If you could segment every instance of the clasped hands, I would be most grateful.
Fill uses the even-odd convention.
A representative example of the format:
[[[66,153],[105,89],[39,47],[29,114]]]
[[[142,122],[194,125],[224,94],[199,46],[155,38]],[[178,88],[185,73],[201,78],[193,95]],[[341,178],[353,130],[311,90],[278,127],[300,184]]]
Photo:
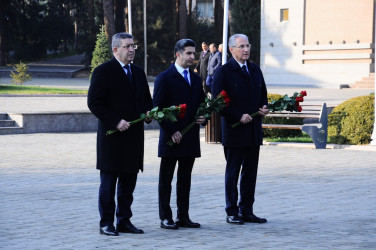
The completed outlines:
[[[250,122],[254,119],[250,116],[252,115],[247,114],[243,114],[240,120],[241,123],[245,124]],[[259,108],[258,114],[262,116],[263,117],[265,117],[268,113],[269,115],[269,110],[265,104],[262,108]]]
[[[130,127],[130,123],[123,119],[122,118],[118,124],[117,124],[116,128],[120,131],[125,131]],[[153,118],[151,117],[146,117],[145,120],[147,122],[152,121]],[[147,111],[146,114],[148,116],[150,112],[151,111]]]
[[[179,144],[181,141],[183,136],[182,135],[180,132],[181,131],[178,131],[174,133],[171,137],[173,142],[177,144]],[[206,120],[204,116],[199,116],[196,121],[196,124],[203,124],[205,121]]]

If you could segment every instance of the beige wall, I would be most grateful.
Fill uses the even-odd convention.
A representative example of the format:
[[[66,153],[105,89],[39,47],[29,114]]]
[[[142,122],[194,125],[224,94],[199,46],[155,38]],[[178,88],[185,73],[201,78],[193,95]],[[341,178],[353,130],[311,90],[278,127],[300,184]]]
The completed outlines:
[[[306,45],[312,45],[319,41],[319,44],[329,44],[329,40],[334,44],[341,44],[345,40],[347,44],[356,43],[357,39],[361,43],[372,43],[373,23],[373,0],[306,0],[305,44]]]

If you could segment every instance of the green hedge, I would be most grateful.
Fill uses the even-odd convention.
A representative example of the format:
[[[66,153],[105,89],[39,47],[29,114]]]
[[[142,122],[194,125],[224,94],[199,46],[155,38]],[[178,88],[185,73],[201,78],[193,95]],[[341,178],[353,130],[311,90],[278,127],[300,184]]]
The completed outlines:
[[[283,137],[281,138],[290,137],[295,137],[302,136],[302,132],[301,130],[281,129],[263,129],[264,137]],[[263,123],[268,124],[303,124],[303,119],[301,118],[289,118],[289,119],[277,117],[265,117]],[[268,94],[268,102],[278,99],[282,97],[282,95],[276,94]]]
[[[349,99],[333,109],[332,113],[328,117],[328,136],[331,142],[337,144],[369,144],[370,142],[373,129],[374,119],[374,101],[375,103],[374,95],[370,95],[366,96],[362,96]]]

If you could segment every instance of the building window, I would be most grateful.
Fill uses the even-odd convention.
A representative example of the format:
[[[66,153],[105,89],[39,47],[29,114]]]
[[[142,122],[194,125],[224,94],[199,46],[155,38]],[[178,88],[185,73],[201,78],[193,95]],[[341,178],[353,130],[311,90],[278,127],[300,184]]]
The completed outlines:
[[[201,18],[213,18],[214,16],[213,4],[213,0],[197,0],[196,5],[197,3],[198,16]]]
[[[289,9],[281,9],[280,12],[280,20],[281,22],[288,21],[289,19]]]

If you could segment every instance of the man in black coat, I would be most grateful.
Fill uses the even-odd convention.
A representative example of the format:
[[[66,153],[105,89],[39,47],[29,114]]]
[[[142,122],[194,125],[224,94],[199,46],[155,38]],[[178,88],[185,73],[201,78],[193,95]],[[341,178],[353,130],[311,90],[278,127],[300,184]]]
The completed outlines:
[[[218,52],[217,45],[214,43],[213,43],[209,45],[210,55],[208,62],[208,66],[207,68],[208,76],[210,76],[212,80],[216,71],[221,65],[222,67],[222,54],[219,50]],[[211,92],[212,82],[211,83],[209,86],[207,82],[208,88],[211,90],[208,92]]]
[[[195,68],[194,71],[196,74],[199,70],[199,75],[201,78],[204,91],[206,93],[210,92],[210,86],[207,86],[206,84],[207,72],[208,62],[210,54],[209,49],[208,51],[208,46],[204,41],[202,44],[202,51],[200,54],[199,58],[198,63]]]
[[[117,33],[112,38],[112,49],[114,58],[94,69],[88,94],[88,106],[90,110],[98,119],[97,142],[97,161],[96,168],[100,170],[99,206],[100,218],[100,234],[117,236],[118,232],[137,233],[144,233],[141,229],[136,228],[130,221],[132,215],[131,206],[133,199],[133,195],[139,170],[143,171],[144,139],[144,126],[142,122],[130,126],[129,122],[139,118],[141,113],[148,113],[152,106],[152,101],[148,84],[144,71],[139,67],[131,63],[134,58],[137,47],[134,43],[133,36],[127,33]],[[113,225],[116,208],[117,225],[116,230]],[[120,130],[110,135],[106,135],[107,130]],[[117,187],[117,208],[114,199],[116,187]]]
[[[196,157],[200,157],[200,151],[199,124],[205,124],[205,119],[203,116],[195,117],[199,105],[204,99],[205,95],[202,88],[200,77],[188,68],[193,64],[195,51],[195,41],[188,39],[182,39],[177,42],[175,46],[175,51],[176,61],[165,71],[158,75],[154,85],[153,105],[160,107],[169,107],[173,105],[186,104],[187,108],[184,118],[174,123],[167,121],[160,122],[160,132],[158,154],[161,158],[159,180],[159,214],[161,221],[161,228],[168,229],[177,229],[180,227],[199,228],[200,224],[191,221],[188,213],[189,207],[189,200],[191,181],[191,174],[194,163]],[[176,192],[177,194],[177,219],[175,224],[172,218],[172,213],[170,205],[171,191],[171,184],[174,174],[175,166],[178,161]],[[181,132],[187,125],[195,121],[197,122],[183,137]],[[167,144],[171,140],[175,143],[172,147]]]
[[[248,40],[248,37],[242,34],[236,34],[229,38],[229,46],[232,57],[228,62],[217,70],[214,77],[213,86],[213,97],[217,96],[224,89],[231,100],[230,105],[222,110],[222,142],[226,161],[225,186],[227,222],[235,224],[244,224],[244,222],[261,223],[267,222],[266,219],[257,217],[253,212],[253,207],[257,173],[260,147],[263,139],[262,124],[262,117],[268,114],[267,103],[267,90],[261,70],[257,65],[248,61],[251,47]],[[238,204],[238,191],[237,186],[240,170],[240,199]],[[243,123],[239,126],[234,128],[230,126],[239,122]],[[260,114],[252,118],[250,115],[256,112]]]

